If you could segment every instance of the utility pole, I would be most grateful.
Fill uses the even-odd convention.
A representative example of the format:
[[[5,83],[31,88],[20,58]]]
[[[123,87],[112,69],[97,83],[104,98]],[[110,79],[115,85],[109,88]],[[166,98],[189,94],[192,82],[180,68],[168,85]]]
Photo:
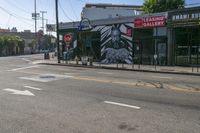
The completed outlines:
[[[59,24],[58,11],[58,0],[55,0],[55,4],[56,16],[56,26],[57,40],[57,51],[58,63],[60,63],[60,54],[61,50],[60,52],[59,38]]]
[[[36,16],[34,16],[35,22],[35,34],[37,31],[37,14],[36,3],[37,5],[36,0],[34,0],[34,7],[35,11],[34,15]]]
[[[43,31],[44,34],[44,14],[48,12],[46,11],[40,11],[40,12],[42,15],[42,27],[41,27]]]
[[[36,9],[37,4],[36,0],[34,0],[34,8],[35,12],[33,18],[34,16],[35,24],[35,44],[37,50],[37,7]]]

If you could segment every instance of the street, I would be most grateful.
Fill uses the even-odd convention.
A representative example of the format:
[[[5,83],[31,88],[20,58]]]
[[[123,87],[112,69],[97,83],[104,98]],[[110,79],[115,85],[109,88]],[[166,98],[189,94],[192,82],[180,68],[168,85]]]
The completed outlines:
[[[99,69],[61,66],[57,66],[34,64],[33,62],[43,58],[43,55],[29,55],[25,56],[0,57],[0,133],[130,133],[200,133],[200,77],[196,76],[169,74],[154,73]]]

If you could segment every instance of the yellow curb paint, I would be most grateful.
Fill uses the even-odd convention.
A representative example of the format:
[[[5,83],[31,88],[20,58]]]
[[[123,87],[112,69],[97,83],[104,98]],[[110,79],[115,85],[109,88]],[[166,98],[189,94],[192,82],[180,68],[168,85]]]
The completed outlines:
[[[185,88],[182,88],[171,85],[165,85],[167,88],[172,90],[186,92],[200,92],[200,91],[196,90],[189,89]]]
[[[73,79],[82,80],[88,81],[92,81],[104,83],[118,84],[122,85],[135,86],[141,86],[154,87],[154,88],[156,87],[150,84],[144,83],[141,85],[141,83],[135,82],[130,82],[118,81],[108,80],[98,79],[86,77],[73,77]]]

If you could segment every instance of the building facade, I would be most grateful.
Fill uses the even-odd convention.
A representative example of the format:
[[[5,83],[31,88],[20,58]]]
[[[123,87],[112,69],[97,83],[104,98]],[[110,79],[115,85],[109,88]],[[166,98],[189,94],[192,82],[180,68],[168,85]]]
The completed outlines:
[[[60,52],[71,50],[74,54],[73,57],[77,56],[81,56],[85,55],[94,57],[98,61],[102,63],[125,63],[130,64],[135,63],[140,64],[155,65],[153,64],[162,65],[183,65],[187,66],[195,64],[199,64],[199,56],[200,48],[199,37],[200,39],[199,32],[200,23],[199,14],[199,8],[197,7],[195,8],[191,8],[181,9],[173,11],[152,14],[148,14],[118,18],[95,20],[90,20],[78,22],[68,23],[64,23],[60,25],[60,37],[59,37],[61,49]],[[66,42],[65,36],[71,36],[71,41]],[[90,24],[93,28],[88,28]],[[85,29],[80,29],[80,27],[85,27]]]
[[[171,39],[170,41],[171,45],[171,53],[170,53],[172,56],[171,60],[172,64],[179,65],[195,65],[200,63],[200,15],[200,7],[195,7],[191,8],[188,8],[172,11],[169,12],[168,23],[168,28],[170,32],[169,38],[170,37]]]

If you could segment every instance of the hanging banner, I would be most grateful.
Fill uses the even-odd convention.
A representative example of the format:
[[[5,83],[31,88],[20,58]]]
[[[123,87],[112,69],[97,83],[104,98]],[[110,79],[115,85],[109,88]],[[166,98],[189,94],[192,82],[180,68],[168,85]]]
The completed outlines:
[[[161,27],[166,25],[166,18],[163,16],[152,16],[150,17],[136,18],[134,21],[134,27],[137,28],[143,28],[147,27],[145,28],[152,27]]]

